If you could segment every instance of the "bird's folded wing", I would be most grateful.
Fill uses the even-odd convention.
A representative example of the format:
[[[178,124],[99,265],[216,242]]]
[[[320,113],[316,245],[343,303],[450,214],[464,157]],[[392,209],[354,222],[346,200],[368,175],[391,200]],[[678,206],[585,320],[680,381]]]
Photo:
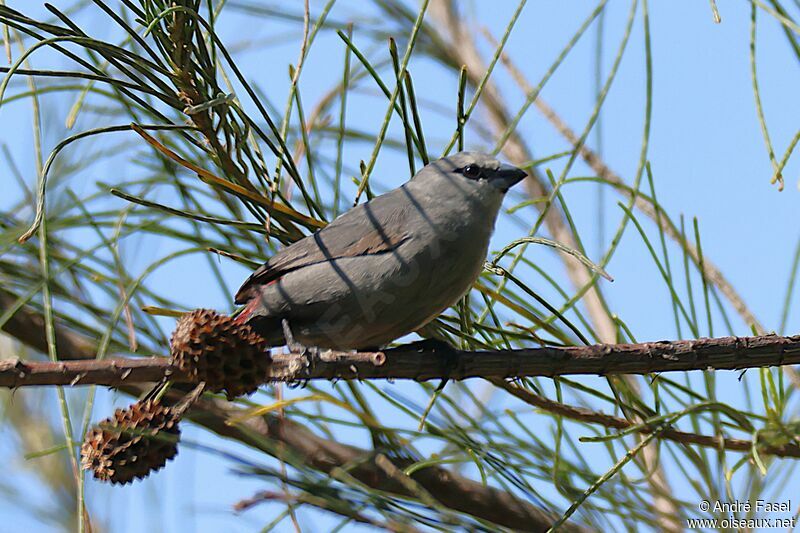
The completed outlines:
[[[253,297],[253,288],[277,280],[287,273],[307,266],[337,259],[385,253],[393,251],[410,237],[404,227],[402,213],[384,213],[384,223],[378,224],[371,209],[361,205],[318,232],[302,239],[277,253],[254,272],[244,283],[236,294],[235,301],[238,305],[245,303]],[[358,209],[362,213],[352,213]]]

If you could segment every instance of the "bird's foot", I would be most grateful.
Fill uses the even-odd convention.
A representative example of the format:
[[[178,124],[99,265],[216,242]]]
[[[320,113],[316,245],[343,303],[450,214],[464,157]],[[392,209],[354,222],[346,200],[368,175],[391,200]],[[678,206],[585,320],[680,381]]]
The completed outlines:
[[[281,323],[282,325],[286,345],[289,349],[290,353],[310,356],[312,358],[317,357],[321,350],[317,347],[312,347],[306,346],[295,339],[290,327],[287,319],[282,319]]]
[[[450,356],[456,353],[455,349],[447,342],[436,338],[426,338],[421,340],[398,346],[398,349],[401,349],[405,351],[421,351],[432,352],[437,355]]]
[[[282,319],[281,323],[282,325],[286,345],[291,354],[295,354],[301,356],[303,361],[296,377],[288,381],[289,388],[303,388],[307,385],[309,380],[307,376],[310,372],[314,364],[320,353],[319,347],[308,347],[296,340],[292,332],[287,319]]]
[[[443,367],[442,380],[436,391],[441,391],[451,377],[454,370],[458,367],[459,361],[459,354],[457,350],[447,342],[440,339],[432,338],[428,338],[400,346],[397,349],[425,352],[432,352],[433,355],[441,357],[444,363]]]

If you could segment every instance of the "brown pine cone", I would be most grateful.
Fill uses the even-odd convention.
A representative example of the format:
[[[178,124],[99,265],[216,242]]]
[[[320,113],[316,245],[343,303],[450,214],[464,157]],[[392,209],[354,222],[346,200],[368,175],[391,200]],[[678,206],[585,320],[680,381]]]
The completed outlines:
[[[233,318],[207,309],[197,309],[182,316],[178,322],[171,340],[171,353],[173,365],[192,376],[196,382],[206,382],[206,390],[214,392],[224,391],[229,399],[254,392],[265,381],[271,360],[267,351],[269,347],[264,339],[252,330],[249,325],[236,323]]]
[[[143,402],[138,402],[125,409],[117,409],[113,415],[88,432],[81,447],[82,467],[87,470],[91,469],[97,479],[123,484],[145,477],[152,471],[160,469],[177,454],[177,445],[180,434],[178,423],[182,412],[173,408],[165,407],[155,400],[147,400]]]

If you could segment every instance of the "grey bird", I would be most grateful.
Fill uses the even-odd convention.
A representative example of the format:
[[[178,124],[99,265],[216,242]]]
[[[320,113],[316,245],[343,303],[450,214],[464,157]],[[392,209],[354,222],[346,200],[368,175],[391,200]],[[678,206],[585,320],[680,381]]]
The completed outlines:
[[[287,328],[296,342],[309,347],[344,349],[378,348],[404,335],[418,330],[460,299],[471,287],[481,273],[503,197],[508,189],[527,175],[523,170],[500,162],[491,156],[475,152],[462,152],[429,163],[402,186],[351,209],[317,232],[298,241],[278,252],[248,278],[236,294],[235,302],[246,305],[236,319],[241,323],[248,323],[274,346],[285,344]]]

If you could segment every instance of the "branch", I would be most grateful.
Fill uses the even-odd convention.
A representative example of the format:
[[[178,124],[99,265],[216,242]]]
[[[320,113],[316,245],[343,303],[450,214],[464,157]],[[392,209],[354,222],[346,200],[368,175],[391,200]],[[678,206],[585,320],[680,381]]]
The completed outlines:
[[[644,425],[586,408],[567,405],[547,398],[500,379],[494,378],[489,381],[521,400],[533,406],[548,412],[574,420],[591,424],[596,424],[609,428],[623,430],[639,425],[637,433],[649,434],[659,428],[661,424]],[[749,440],[691,433],[668,428],[662,429],[658,438],[688,445],[692,444],[712,448],[749,453],[753,451],[753,442]],[[759,453],[783,457],[793,457],[800,458],[800,447],[796,443],[782,446],[776,446],[766,445],[758,449]]]
[[[437,379],[498,378],[592,374],[645,374],[675,371],[702,370],[728,370],[800,364],[800,336],[763,335],[752,337],[728,337],[626,344],[605,344],[577,347],[551,347],[488,351],[450,351],[417,349],[410,345],[379,352],[352,352],[327,350],[315,355],[295,354],[275,354],[265,381],[290,381],[316,379],[412,379],[418,381]],[[125,384],[157,381],[164,378],[177,382],[191,382],[190,377],[171,365],[168,359],[160,357],[133,359],[78,360],[51,362],[25,361],[14,359],[0,360],[0,386],[11,387],[42,385],[94,385],[117,386]]]
[[[201,398],[188,413],[188,418],[223,437],[230,438],[293,464],[300,462],[311,468],[334,475],[338,469],[345,469],[348,474],[367,486],[390,493],[418,499],[418,494],[408,488],[409,480],[403,483],[387,472],[386,465],[381,463],[382,454],[326,439],[316,434],[300,423],[273,415],[248,419],[240,424],[230,424],[229,420],[238,416],[241,410],[231,408],[224,401]],[[443,505],[451,509],[518,531],[546,531],[559,516],[539,508],[519,499],[512,494],[464,477],[445,468],[433,466],[416,470],[408,476]],[[393,458],[392,463],[401,471],[414,463],[407,459]],[[583,528],[573,523],[567,523],[561,530],[568,532],[581,532]]]
[[[409,533],[414,533],[420,530],[406,524],[382,522],[360,513],[354,509],[351,503],[343,500],[338,502],[327,498],[302,493],[292,494],[269,491],[261,491],[249,498],[238,502],[234,506],[235,512],[242,512],[264,502],[273,502],[277,501],[296,506],[307,505],[344,517],[358,523],[370,525],[381,530]]]

